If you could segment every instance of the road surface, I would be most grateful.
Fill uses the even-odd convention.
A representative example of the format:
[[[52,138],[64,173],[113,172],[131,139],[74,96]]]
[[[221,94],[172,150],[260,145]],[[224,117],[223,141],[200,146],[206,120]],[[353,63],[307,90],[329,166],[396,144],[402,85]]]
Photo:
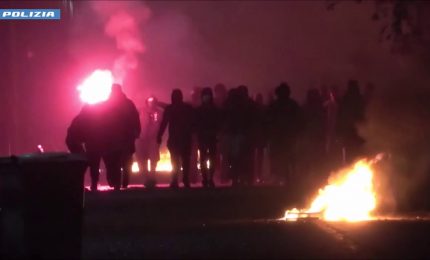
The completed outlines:
[[[211,190],[197,188],[189,190],[180,190],[159,189],[149,191],[137,188],[117,193],[110,191],[100,192],[96,194],[87,193],[85,200],[85,215],[83,257],[87,259],[115,259],[150,258],[218,259],[305,258],[343,259],[398,258],[424,258],[430,256],[430,241],[427,237],[430,232],[430,221],[423,219],[382,220],[358,223],[330,223],[319,220],[288,222],[277,220],[282,216],[285,209],[294,205],[294,194],[290,191],[277,187],[250,187],[248,188],[222,188]]]

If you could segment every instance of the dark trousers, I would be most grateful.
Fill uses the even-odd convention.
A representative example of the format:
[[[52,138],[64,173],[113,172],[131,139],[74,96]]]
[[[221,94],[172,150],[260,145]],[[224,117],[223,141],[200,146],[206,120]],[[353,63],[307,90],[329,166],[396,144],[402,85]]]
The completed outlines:
[[[202,173],[203,181],[203,185],[205,186],[209,184],[209,183],[213,183],[213,178],[215,171],[217,159],[216,142],[199,142],[200,160],[200,168]],[[208,166],[208,162],[209,160],[209,164]]]
[[[243,149],[241,151],[239,158],[239,179],[241,184],[247,185],[251,185],[253,181],[254,177],[254,161],[253,163],[254,157],[254,149],[250,144],[246,142],[244,145]]]
[[[133,160],[133,153],[129,152],[120,152],[116,151],[114,152],[110,152],[103,155],[101,153],[93,152],[89,152],[87,155],[89,165],[91,181],[91,186],[96,188],[99,181],[100,171],[100,164],[102,158],[104,162],[106,169],[106,176],[109,187],[120,187],[122,179],[123,188],[129,185],[129,177]]]
[[[262,181],[263,173],[264,154],[264,147],[257,147],[255,150],[255,176],[257,181]]]
[[[88,162],[89,166],[91,181],[91,187],[96,188],[99,180],[100,172],[100,164],[102,157],[101,153],[93,152],[88,152],[87,155]]]
[[[120,189],[121,183],[121,178],[122,156],[122,152],[114,151],[116,152],[110,152],[106,153],[104,157],[104,161],[106,169],[106,175],[109,186],[110,186],[116,189]]]
[[[232,181],[232,185],[248,185],[252,183],[254,167],[253,165],[254,161],[254,147],[250,144],[252,144],[250,137],[242,134],[233,135],[231,140],[232,144],[230,148],[231,150],[231,156],[229,160],[231,166],[230,170],[230,174]]]
[[[133,153],[131,152],[114,151],[114,152],[105,153],[104,160],[106,168],[106,173],[109,185],[115,189],[119,189],[122,183],[122,187],[127,187],[129,183],[129,177],[131,170]]]
[[[271,174],[278,179],[282,179],[287,182],[291,182],[295,176],[296,166],[296,159],[294,143],[290,142],[280,142],[276,143],[270,143],[270,162]]]
[[[175,146],[169,145],[168,147],[171,158],[172,170],[172,183],[177,183],[178,181],[178,177],[182,166],[183,180],[184,185],[188,186],[190,182],[189,176],[190,174],[191,147],[189,146]]]
[[[123,187],[127,187],[129,185],[129,181],[131,169],[133,162],[133,153],[129,152],[127,154],[127,152],[122,155],[122,160],[121,164],[122,170],[122,185]]]

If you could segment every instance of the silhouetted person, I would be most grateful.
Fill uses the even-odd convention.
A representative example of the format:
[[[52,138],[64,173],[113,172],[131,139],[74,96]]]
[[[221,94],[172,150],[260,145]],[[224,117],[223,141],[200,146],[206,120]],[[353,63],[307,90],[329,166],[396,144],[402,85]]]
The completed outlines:
[[[160,126],[163,109],[158,105],[158,100],[154,97],[149,97],[145,102],[145,106],[140,113],[141,117],[142,127],[142,134],[138,142],[137,154],[140,161],[144,168],[147,172],[146,186],[155,186],[155,177],[154,175],[156,170],[157,164],[160,158],[159,151],[159,146],[157,142],[157,136]]]
[[[221,132],[223,137],[222,150],[223,148],[223,162],[226,166],[227,174],[225,181],[236,179],[234,184],[237,184],[237,179],[233,171],[233,164],[237,161],[238,153],[238,149],[234,137],[236,131],[235,122],[236,114],[238,99],[238,88],[233,88],[228,91],[227,97],[222,109],[223,123],[221,128]]]
[[[68,148],[71,153],[78,153],[82,154],[85,153],[84,142],[85,144],[85,133],[83,127],[84,121],[84,116],[80,112],[72,121],[69,127],[68,127],[66,139],[66,144]]]
[[[192,139],[191,147],[190,168],[190,182],[192,183],[196,183],[198,182],[199,170],[197,166],[199,166],[197,164],[199,159],[198,152],[198,142],[197,137],[193,132]],[[190,100],[192,108],[197,109],[201,104],[201,96],[202,88],[200,87],[194,87],[191,93],[191,100]]]
[[[202,181],[203,187],[215,187],[213,178],[214,176],[216,166],[217,144],[217,137],[220,125],[220,110],[215,106],[213,98],[212,89],[210,88],[203,88],[201,95],[201,104],[196,111],[196,129],[198,142],[198,146],[200,153],[200,167],[203,179]]]
[[[343,147],[344,161],[346,163],[352,162],[361,152],[361,148],[364,143],[364,139],[358,134],[358,124],[364,121],[365,105],[365,101],[360,92],[358,82],[354,80],[350,80],[345,94],[340,101],[338,123],[338,134]]]
[[[328,88],[326,94],[324,97],[325,121],[325,129],[326,134],[325,141],[325,150],[327,154],[331,155],[335,149],[336,135],[336,128],[338,117],[338,110],[339,104],[337,90],[337,86],[333,86]]]
[[[315,184],[320,183],[321,180],[325,180],[325,176],[322,167],[323,162],[326,158],[325,154],[325,111],[322,97],[318,89],[314,88],[310,88],[307,93],[306,101],[303,107],[303,114],[304,126],[302,140],[302,153],[300,157],[302,165],[301,169],[303,174],[307,174],[310,178],[311,184]]]
[[[310,150],[318,156],[322,155],[324,152],[324,141],[325,131],[324,127],[325,121],[324,107],[323,100],[317,88],[313,88],[308,91],[306,101],[303,107],[304,121],[305,124],[304,133],[308,142],[311,145]]]
[[[220,131],[218,137],[217,152],[218,150],[217,157],[217,165],[219,165],[216,172],[218,179],[220,183],[225,183],[229,181],[229,164],[227,158],[227,150],[228,146],[226,142],[226,138],[224,136],[224,131]],[[217,83],[214,88],[214,102],[216,106],[220,109],[222,115],[221,118],[221,125],[223,125],[225,116],[224,115],[224,107],[227,99],[228,93],[227,89],[223,83]]]
[[[129,183],[129,176],[131,169],[133,157],[135,150],[135,141],[140,136],[141,128],[139,113],[134,103],[123,93],[121,85],[117,84],[113,84],[110,97],[106,103],[109,111],[108,115],[108,126],[104,131],[108,132],[109,140],[108,138],[109,145],[105,153],[105,162],[106,170],[112,185],[117,190],[119,191],[121,184],[123,188],[127,188]],[[122,176],[122,183],[121,180],[121,174]]]
[[[289,182],[295,173],[296,163],[296,140],[302,128],[302,122],[300,108],[296,101],[290,98],[290,87],[285,83],[283,83],[275,89],[276,98],[273,103],[269,106],[268,112],[269,134],[270,161],[271,167],[271,171],[275,178]]]
[[[256,108],[253,101],[248,94],[248,90],[246,86],[240,86],[231,92],[226,110],[226,135],[228,136],[229,148],[229,152],[230,174],[234,185],[242,184],[247,185],[252,183],[253,173],[253,163],[251,163],[253,159],[254,143],[255,118]]]
[[[189,172],[190,174],[190,165],[191,147],[192,135],[195,118],[195,112],[192,106],[183,102],[183,96],[181,90],[176,89],[172,91],[171,99],[172,103],[165,109],[160,127],[157,138],[158,144],[161,144],[163,134],[168,125],[169,136],[167,144],[171,157],[171,161],[173,169],[172,175],[173,173],[172,181],[170,186],[174,188],[178,186],[178,176],[182,166],[183,178],[184,187],[190,187]]]
[[[91,191],[96,191],[98,184],[100,172],[99,170],[100,166],[100,162],[102,158],[104,159],[105,152],[108,147],[106,128],[108,125],[106,120],[108,111],[105,103],[100,103],[102,104],[85,105],[77,116],[73,120],[67,131],[66,143],[69,150],[73,153],[82,153],[84,152],[87,158],[89,166],[91,181]],[[107,178],[109,183],[110,178]]]
[[[267,141],[267,127],[266,108],[264,104],[263,95],[259,93],[256,97],[255,103],[256,105],[256,113],[255,118],[256,116],[255,141],[255,176],[257,183],[263,182],[263,174],[264,152],[266,147]]]
[[[219,83],[215,85],[214,90],[214,101],[215,105],[219,108],[223,106],[227,98],[227,93],[228,95],[227,89],[224,84]]]

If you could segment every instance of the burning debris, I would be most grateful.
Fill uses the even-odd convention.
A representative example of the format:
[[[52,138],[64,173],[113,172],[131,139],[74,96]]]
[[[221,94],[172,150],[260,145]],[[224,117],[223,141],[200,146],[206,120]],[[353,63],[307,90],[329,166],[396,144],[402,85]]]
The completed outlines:
[[[365,159],[360,160],[351,166],[330,177],[328,181],[329,184],[319,191],[318,196],[314,199],[309,208],[301,210],[295,208],[286,211],[283,220],[294,221],[303,218],[320,218],[329,221],[362,221],[372,219],[372,211],[376,208],[377,204],[373,181],[374,173],[372,166],[378,161],[382,159],[382,154],[375,157],[375,159],[369,161]]]

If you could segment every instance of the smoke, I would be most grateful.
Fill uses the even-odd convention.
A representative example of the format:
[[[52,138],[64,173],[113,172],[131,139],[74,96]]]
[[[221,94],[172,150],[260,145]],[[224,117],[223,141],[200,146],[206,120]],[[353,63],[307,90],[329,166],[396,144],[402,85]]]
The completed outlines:
[[[391,158],[382,169],[382,178],[381,182],[384,187],[381,198],[391,203],[392,208],[403,211],[408,210],[426,209],[430,204],[428,186],[430,179],[430,123],[430,88],[430,77],[427,72],[430,67],[430,49],[423,50],[418,44],[408,52],[402,55],[394,54],[395,61],[391,66],[385,65],[393,75],[385,77],[383,82],[377,87],[374,97],[367,110],[367,123],[360,129],[367,142],[367,149],[371,152],[383,151],[391,154]]]
[[[430,116],[430,90],[424,86],[430,82],[427,78],[415,76],[415,80],[411,77],[404,81],[393,82],[389,88],[379,89],[367,111],[367,124],[361,127],[361,132],[366,139],[368,152],[383,151],[392,155],[381,172],[381,181],[385,187],[382,193],[385,200],[395,201],[393,208],[404,210],[424,208],[429,205],[427,188],[429,183],[430,161],[429,151],[430,143],[430,124],[429,120]]]
[[[140,56],[145,52],[146,48],[143,39],[142,32],[142,28],[149,19],[151,13],[149,8],[141,2],[117,1],[119,2],[101,1],[90,1],[91,5],[94,11],[104,23],[104,31],[105,35],[115,40],[116,48],[119,52],[119,54],[115,59],[112,66],[112,71],[116,82],[121,83],[122,84],[129,71],[134,70],[138,67]]]
[[[430,134],[429,115],[424,111],[429,111],[430,96],[427,90],[430,83],[428,61],[430,56],[415,53],[402,56],[391,53],[389,44],[379,42],[380,25],[370,19],[374,10],[374,1],[364,1],[360,4],[346,1],[339,4],[334,11],[326,11],[324,3],[305,1],[269,1],[264,3],[257,1],[151,1],[144,3],[137,1],[76,1],[72,34],[69,40],[70,51],[76,62],[75,66],[81,75],[87,75],[95,69],[112,69],[118,80],[125,81],[127,93],[138,104],[148,94],[153,94],[166,101],[172,88],[181,88],[186,96],[194,86],[212,86],[220,82],[230,87],[245,84],[249,86],[251,93],[267,93],[281,81],[287,81],[292,88],[292,96],[300,101],[309,87],[318,87],[322,85],[336,85],[343,90],[349,78],[357,79],[363,88],[368,81],[376,86],[374,97],[368,108],[367,124],[361,127],[361,134],[365,137],[368,151],[372,153],[386,152],[392,155],[389,167],[384,168],[383,174],[386,178],[384,187],[391,188],[396,202],[406,205],[416,197],[428,181]],[[129,82],[146,88],[129,88]],[[84,76],[73,75],[79,79]]]

